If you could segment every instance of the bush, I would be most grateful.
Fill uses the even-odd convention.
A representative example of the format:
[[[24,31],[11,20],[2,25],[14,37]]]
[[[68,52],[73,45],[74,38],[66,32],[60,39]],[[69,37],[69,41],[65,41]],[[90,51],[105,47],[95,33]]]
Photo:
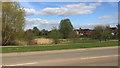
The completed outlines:
[[[75,42],[78,40],[79,36],[80,35],[76,35],[78,34],[74,31],[73,31],[71,32],[70,32],[68,36],[70,40],[71,39],[74,43]]]
[[[58,44],[59,43],[59,39],[62,38],[62,34],[56,29],[53,29],[49,36],[49,37],[53,39],[55,44]]]
[[[25,34],[25,39],[28,43],[28,45],[30,45],[34,43],[33,39],[35,39],[35,36],[31,29],[30,29],[26,31]]]

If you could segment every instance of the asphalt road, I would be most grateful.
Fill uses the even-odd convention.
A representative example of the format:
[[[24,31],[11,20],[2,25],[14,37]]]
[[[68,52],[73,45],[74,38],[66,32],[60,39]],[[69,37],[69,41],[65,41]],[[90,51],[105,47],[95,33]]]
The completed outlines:
[[[93,49],[80,49],[70,50],[58,51],[42,52],[30,53],[26,53],[22,54],[20,53],[16,55],[15,53],[15,55],[13,54],[3,55],[2,61],[3,61],[2,65],[5,66],[118,66],[118,48],[114,47],[112,48],[99,48],[95,49],[97,48]]]

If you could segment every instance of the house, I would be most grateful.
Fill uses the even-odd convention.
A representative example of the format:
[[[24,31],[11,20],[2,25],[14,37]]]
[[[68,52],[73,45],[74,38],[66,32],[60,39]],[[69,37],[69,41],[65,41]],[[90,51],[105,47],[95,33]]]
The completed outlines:
[[[92,31],[93,30],[87,29],[76,29],[73,31],[76,31],[78,35],[91,35]]]
[[[43,29],[41,32],[41,35],[48,35],[48,30]]]
[[[115,27],[110,28],[112,31],[112,35],[117,35],[118,33],[118,29]]]

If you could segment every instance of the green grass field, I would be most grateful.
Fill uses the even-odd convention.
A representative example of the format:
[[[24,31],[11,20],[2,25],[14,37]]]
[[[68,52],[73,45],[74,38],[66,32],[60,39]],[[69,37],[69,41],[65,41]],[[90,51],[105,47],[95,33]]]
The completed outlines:
[[[55,46],[27,46],[13,47],[2,47],[2,53],[8,53],[23,52],[28,52],[37,51],[41,51],[56,50],[71,49],[87,48],[100,47],[105,47],[114,46],[118,46],[118,42],[116,41],[109,41],[100,43],[99,41],[95,40],[80,40],[78,41],[75,42],[77,43],[69,42],[62,43],[67,45],[59,45],[59,44]]]

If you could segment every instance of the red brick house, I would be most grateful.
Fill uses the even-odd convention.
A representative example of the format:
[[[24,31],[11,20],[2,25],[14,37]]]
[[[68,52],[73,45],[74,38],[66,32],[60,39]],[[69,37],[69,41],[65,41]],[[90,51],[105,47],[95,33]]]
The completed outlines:
[[[76,31],[78,35],[91,35],[92,31],[93,30],[87,29],[77,29],[73,31]]]

